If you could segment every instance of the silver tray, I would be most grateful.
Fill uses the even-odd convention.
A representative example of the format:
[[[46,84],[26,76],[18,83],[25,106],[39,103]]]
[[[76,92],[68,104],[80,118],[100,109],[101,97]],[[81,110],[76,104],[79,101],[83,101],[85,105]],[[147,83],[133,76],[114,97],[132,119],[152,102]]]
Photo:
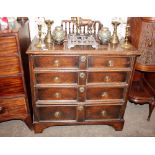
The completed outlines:
[[[69,49],[76,46],[77,45],[89,45],[96,49],[98,48],[98,44],[95,39],[92,35],[88,35],[78,34],[80,35],[73,34],[69,34],[67,39],[68,41],[68,47]]]

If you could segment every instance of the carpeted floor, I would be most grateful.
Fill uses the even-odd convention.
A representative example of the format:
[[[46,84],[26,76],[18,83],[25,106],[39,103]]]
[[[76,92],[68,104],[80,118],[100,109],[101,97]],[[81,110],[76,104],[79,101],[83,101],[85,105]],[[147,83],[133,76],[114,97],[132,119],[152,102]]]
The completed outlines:
[[[11,137],[23,137],[27,136],[31,137],[33,136],[37,136],[48,137],[46,136],[53,137],[100,137],[107,136],[105,137],[114,136],[118,136],[123,137],[128,136],[150,136],[155,136],[155,110],[153,111],[152,116],[150,122],[147,121],[148,111],[148,105],[143,105],[143,106],[131,104],[132,103],[128,103],[125,115],[125,123],[123,131],[115,131],[112,127],[105,125],[100,125],[70,126],[58,126],[50,127],[44,130],[44,132],[40,134],[34,134],[34,132],[29,130],[25,124],[21,121],[14,121],[16,120],[0,123],[0,136]]]

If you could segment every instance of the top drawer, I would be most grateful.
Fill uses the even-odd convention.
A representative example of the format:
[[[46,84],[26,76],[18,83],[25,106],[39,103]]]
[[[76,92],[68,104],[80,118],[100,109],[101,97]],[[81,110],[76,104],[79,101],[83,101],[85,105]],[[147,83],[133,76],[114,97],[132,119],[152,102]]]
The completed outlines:
[[[123,68],[130,67],[131,65],[131,58],[129,57],[113,57],[97,56],[90,56],[89,59],[89,67],[92,68]]]
[[[17,46],[16,37],[15,36],[3,37],[5,36],[1,37],[0,38],[0,54],[10,54],[17,53]]]
[[[78,56],[35,56],[34,59],[34,67],[45,68],[78,68],[78,60],[79,62],[78,58],[79,60]]]

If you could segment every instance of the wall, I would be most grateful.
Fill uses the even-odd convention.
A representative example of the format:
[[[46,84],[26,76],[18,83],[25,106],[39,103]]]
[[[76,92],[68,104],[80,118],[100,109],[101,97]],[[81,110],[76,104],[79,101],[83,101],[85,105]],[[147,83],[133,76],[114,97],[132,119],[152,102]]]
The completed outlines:
[[[99,16],[101,17],[95,16],[86,17],[82,16],[82,18],[85,18],[95,20],[99,20],[103,25],[104,26],[109,28],[112,33],[113,29],[113,25],[112,27],[111,22],[113,19],[117,19],[121,21],[121,23],[119,27],[118,28],[118,34],[119,38],[125,37],[124,36],[125,32],[125,28],[127,17],[105,17]],[[29,17],[30,23],[30,31],[31,39],[32,39],[37,35],[38,31],[37,26],[37,22],[38,18],[36,17]],[[54,30],[55,26],[59,26],[61,24],[61,20],[69,19],[72,17],[66,16],[63,16],[59,17],[46,17],[44,18],[54,20],[54,24],[52,26],[52,30]],[[46,25],[44,25],[43,31],[46,33]]]

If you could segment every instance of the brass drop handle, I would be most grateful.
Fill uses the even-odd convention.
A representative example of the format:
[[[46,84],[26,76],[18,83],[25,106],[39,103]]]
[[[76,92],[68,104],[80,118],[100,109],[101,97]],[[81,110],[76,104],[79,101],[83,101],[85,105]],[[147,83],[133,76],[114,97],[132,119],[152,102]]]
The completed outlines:
[[[80,111],[83,111],[84,110],[84,106],[82,105],[80,105],[76,108]]]
[[[101,114],[104,118],[107,114],[108,113],[104,110],[103,111],[102,109]]]
[[[85,62],[86,60],[86,56],[81,56],[80,59],[81,62]]]
[[[85,89],[84,87],[80,87],[79,90],[80,93],[84,93]]]
[[[62,116],[62,113],[60,111],[57,111],[54,113],[54,117],[58,119]]]
[[[112,60],[108,60],[107,66],[110,67],[114,66],[114,62]]]
[[[110,80],[110,78],[107,74],[104,78],[105,83],[106,82],[109,82]]]
[[[59,67],[60,65],[60,61],[56,59],[55,61],[54,59],[54,66]]]
[[[82,72],[81,74],[80,72],[80,78],[83,79],[84,79],[86,75],[84,75],[86,74]]]
[[[57,77],[57,76],[53,78],[54,82],[60,82],[60,80],[61,82],[60,77]]]
[[[103,92],[101,95],[101,97],[105,97],[104,98],[108,96],[108,93],[107,92]]]
[[[59,99],[57,98],[61,98],[61,94],[57,92],[54,94],[55,98]]]

